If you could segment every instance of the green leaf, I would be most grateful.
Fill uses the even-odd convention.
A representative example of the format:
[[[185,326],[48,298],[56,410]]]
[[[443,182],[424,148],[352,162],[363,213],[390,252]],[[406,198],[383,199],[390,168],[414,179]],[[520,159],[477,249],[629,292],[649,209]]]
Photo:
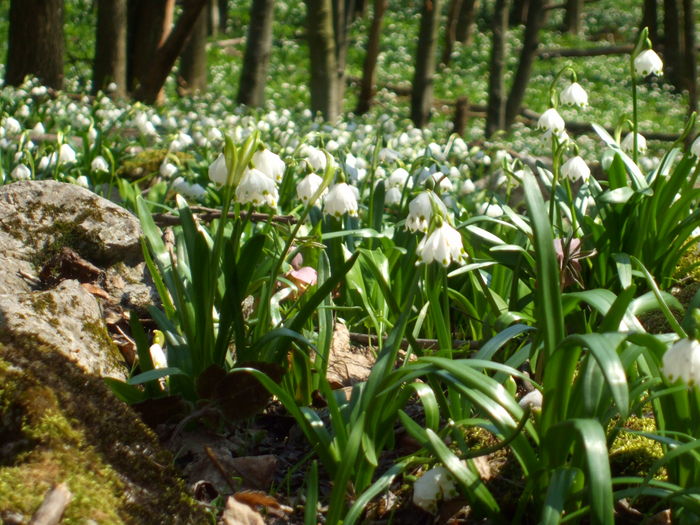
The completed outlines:
[[[162,378],[168,376],[187,375],[185,372],[178,368],[174,367],[167,367],[165,368],[153,369],[136,375],[130,378],[126,383],[130,385],[138,385]]]

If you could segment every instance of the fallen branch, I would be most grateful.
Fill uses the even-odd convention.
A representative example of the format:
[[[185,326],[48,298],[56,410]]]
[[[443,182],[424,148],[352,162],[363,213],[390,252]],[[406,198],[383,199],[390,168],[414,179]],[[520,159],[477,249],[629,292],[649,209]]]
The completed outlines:
[[[272,215],[264,213],[252,212],[249,217],[247,211],[243,211],[238,214],[241,218],[247,218],[254,222],[264,222],[269,221],[284,224],[296,224],[297,218],[291,215]],[[220,218],[222,214],[222,210],[198,206],[192,206],[191,209],[196,218],[204,222],[210,222],[215,219]],[[170,226],[180,224],[181,220],[179,216],[168,213],[153,214],[153,221],[159,226]],[[228,217],[232,218],[238,215],[232,211],[228,213]]]
[[[64,482],[53,487],[46,495],[42,503],[30,520],[29,525],[57,525],[60,521],[65,509],[73,496]]]
[[[618,45],[616,46],[608,46],[585,48],[561,48],[557,49],[551,48],[542,48],[538,50],[537,54],[540,59],[547,59],[565,57],[579,57],[600,56],[626,54],[630,54],[633,49],[633,45]]]
[[[349,336],[351,341],[358,344],[366,346],[377,346],[379,342],[379,338],[374,335],[370,335],[350,332]],[[472,350],[477,349],[481,346],[481,342],[477,341],[453,340],[452,343],[453,348],[458,348],[467,346]],[[415,340],[416,344],[420,346],[423,349],[439,349],[438,342],[436,339],[426,339],[420,338]],[[409,344],[408,339],[403,339],[400,344],[400,347],[404,349],[408,348]]]

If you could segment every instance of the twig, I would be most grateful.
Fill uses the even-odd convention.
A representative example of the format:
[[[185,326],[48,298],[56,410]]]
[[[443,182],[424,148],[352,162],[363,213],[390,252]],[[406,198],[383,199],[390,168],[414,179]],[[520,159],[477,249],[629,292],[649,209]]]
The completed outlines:
[[[377,336],[350,332],[349,336],[351,341],[363,345],[370,345],[374,346],[378,345],[379,339]],[[478,349],[481,345],[480,341],[452,340],[453,347],[456,348],[467,346],[471,349]],[[438,349],[438,341],[435,339],[422,339],[415,339],[416,343],[423,349]],[[399,346],[404,349],[409,346],[409,341],[403,338]]]
[[[53,487],[46,495],[42,503],[30,520],[29,525],[55,525],[59,523],[66,508],[72,497],[71,493],[64,482]]]
[[[210,460],[215,467],[220,473],[233,492],[237,492],[238,489],[227,471],[218,459],[215,454],[213,450],[209,447],[205,445],[204,450]]]
[[[289,215],[272,215],[264,213],[254,212],[250,214],[249,219],[254,222],[264,222],[270,220],[273,222],[285,224],[295,224],[297,221],[296,217]],[[190,210],[195,214],[196,218],[205,222],[209,222],[216,218],[220,218],[222,214],[221,210],[210,208],[197,206],[193,206]],[[160,226],[180,225],[181,220],[179,216],[167,213],[153,214],[153,219],[156,224]],[[242,219],[248,216],[247,211],[241,211],[239,215]],[[232,211],[228,213],[228,217],[235,217],[236,213]]]

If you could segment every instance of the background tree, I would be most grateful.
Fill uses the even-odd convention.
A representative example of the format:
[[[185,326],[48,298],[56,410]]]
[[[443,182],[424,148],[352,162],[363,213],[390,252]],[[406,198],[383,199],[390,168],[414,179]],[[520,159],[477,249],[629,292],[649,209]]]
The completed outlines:
[[[310,56],[311,83],[310,87],[311,101],[311,111],[320,112],[327,121],[334,121],[339,114],[339,102],[337,84],[338,74],[336,60],[335,40],[333,28],[333,16],[331,0],[306,0],[307,12],[307,33]]]
[[[679,0],[664,0],[663,4],[664,8],[664,15],[663,19],[664,35],[663,43],[664,73],[665,77],[678,89],[683,89],[683,76],[682,72],[683,66],[682,53],[683,37],[683,26],[680,20],[680,14],[681,10]]]
[[[506,49],[506,37],[508,29],[509,5],[509,0],[496,0],[492,21],[492,45],[490,59],[489,76],[488,99],[485,132],[486,136],[490,136],[497,131],[505,128],[505,90],[504,77]]]
[[[127,0],[98,0],[97,7],[97,19],[95,49],[93,68],[93,93],[106,90],[107,86],[113,83],[117,87],[110,93],[114,96],[120,98],[126,95],[126,84],[127,6]]]
[[[181,95],[191,94],[198,91],[202,92],[206,91],[207,85],[207,56],[206,49],[208,30],[208,13],[207,9],[202,9],[193,27],[180,56],[180,65],[178,79],[178,89]]]
[[[63,66],[64,41],[63,26],[63,0],[11,0],[9,12],[9,28],[5,83],[11,85],[20,85],[28,75],[37,77],[44,85],[62,90],[64,77]]]
[[[475,15],[479,5],[478,0],[463,0],[462,3],[455,30],[455,39],[465,45],[471,44],[473,32],[473,28],[475,24]]]
[[[441,63],[446,65],[450,62],[456,36],[457,27],[462,6],[464,0],[451,0],[449,7],[446,28],[445,43],[441,59]]]
[[[381,33],[384,15],[388,4],[388,0],[374,0],[374,12],[368,40],[367,50],[363,64],[363,73],[360,86],[360,91],[356,111],[357,114],[363,114],[369,110],[374,91],[376,66],[379,53]]]
[[[692,0],[682,0],[683,13],[684,53],[683,67],[685,89],[688,91],[689,103],[689,112],[698,111],[697,74],[697,61],[695,49],[695,19],[694,4]]]
[[[412,87],[411,108],[411,119],[416,127],[424,127],[429,120],[433,101],[433,82],[435,70],[437,39],[437,29],[440,16],[440,0],[423,0],[422,5],[420,29],[416,57],[416,63]]]
[[[649,37],[653,44],[657,44],[659,32],[658,29],[658,11],[657,0],[643,0],[642,20],[640,26],[640,30],[645,27],[647,27],[649,32]]]
[[[520,111],[530,77],[531,73],[532,65],[536,57],[539,44],[539,32],[544,19],[544,0],[529,0],[527,15],[527,19],[519,61],[512,85],[506,102],[505,123],[506,127],[510,127]]]
[[[354,11],[349,0],[332,0],[333,22],[333,28],[335,39],[335,48],[337,75],[336,88],[338,91],[338,100],[341,107],[342,105],[346,84],[345,74],[347,58],[348,40],[348,34],[351,17],[353,16]]]
[[[567,0],[566,3],[564,17],[564,30],[574,35],[580,35],[582,28],[582,19],[584,4],[584,0]]]
[[[272,46],[274,7],[274,0],[253,0],[250,11],[250,21],[248,29],[248,34],[237,99],[239,103],[257,107],[263,104],[264,98],[264,90],[266,82],[269,60]]]

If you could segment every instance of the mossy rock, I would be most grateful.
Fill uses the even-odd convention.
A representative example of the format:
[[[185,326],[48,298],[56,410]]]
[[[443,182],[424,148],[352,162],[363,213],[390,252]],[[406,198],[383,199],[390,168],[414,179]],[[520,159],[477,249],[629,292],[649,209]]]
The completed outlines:
[[[184,165],[188,162],[193,160],[194,157],[189,153],[176,151],[177,152],[170,151],[166,149],[151,149],[140,152],[131,158],[124,161],[117,172],[118,176],[133,180],[145,180],[159,172],[161,164],[167,159],[178,165]]]
[[[129,407],[117,400],[99,378],[87,375],[64,355],[28,341],[24,343],[0,344],[0,515],[22,515],[26,522],[40,505],[47,490],[59,483],[66,483],[73,497],[66,509],[62,523],[69,524],[96,522],[103,524],[172,524],[209,523],[210,519],[189,496],[172,465],[172,456],[160,447],[155,436]]]

